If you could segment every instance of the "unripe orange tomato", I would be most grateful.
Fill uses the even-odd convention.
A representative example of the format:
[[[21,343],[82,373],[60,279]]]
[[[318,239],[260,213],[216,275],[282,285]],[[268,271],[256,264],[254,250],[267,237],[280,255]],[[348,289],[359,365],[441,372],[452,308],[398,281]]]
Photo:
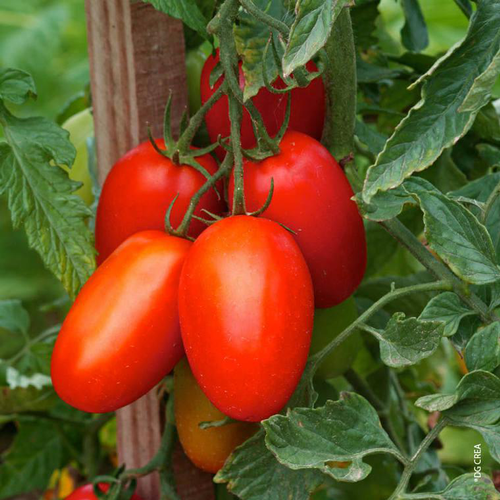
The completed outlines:
[[[183,354],[177,304],[179,278],[184,260],[191,245],[189,241],[158,231],[145,231],[130,237],[100,266],[83,287],[66,318],[56,341],[51,363],[51,374],[55,390],[65,402],[83,411],[100,413],[114,411],[134,401],[146,393],[171,371]]]
[[[176,366],[174,372],[174,400],[176,424],[180,442],[186,454],[196,466],[208,472],[215,473],[221,468],[228,457],[237,446],[241,444],[254,434],[258,428],[255,424],[245,423],[233,423],[222,426],[203,429],[199,427],[200,422],[218,421],[227,417],[211,403],[200,388],[193,375],[185,357]]]

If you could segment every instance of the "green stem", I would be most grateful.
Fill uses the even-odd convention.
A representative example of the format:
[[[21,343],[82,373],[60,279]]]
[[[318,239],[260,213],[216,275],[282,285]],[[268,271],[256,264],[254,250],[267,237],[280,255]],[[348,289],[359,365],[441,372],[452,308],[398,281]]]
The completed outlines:
[[[406,465],[398,485],[396,489],[388,500],[395,500],[399,499],[406,489],[409,483],[411,477],[420,459],[432,442],[436,439],[439,434],[447,424],[447,418],[442,418],[423,440],[408,464]]]
[[[431,272],[439,279],[445,281],[460,298],[466,304],[480,316],[483,322],[488,324],[500,320],[493,312],[489,311],[487,306],[478,296],[471,292],[465,284],[451,272],[446,265],[434,257],[410,230],[396,218],[379,223],[387,231],[406,248]]]
[[[260,9],[254,4],[252,0],[240,0],[240,3],[245,10],[258,20],[270,27],[276,29],[284,38],[288,38],[289,33],[289,29],[287,25],[281,21],[267,14]]]
[[[326,92],[326,114],[322,142],[337,160],[347,157],[354,151],[354,132],[355,128],[357,80],[356,71],[356,55],[353,32],[349,8],[344,8],[335,22],[332,31],[325,47],[327,58],[327,63],[323,78]]]

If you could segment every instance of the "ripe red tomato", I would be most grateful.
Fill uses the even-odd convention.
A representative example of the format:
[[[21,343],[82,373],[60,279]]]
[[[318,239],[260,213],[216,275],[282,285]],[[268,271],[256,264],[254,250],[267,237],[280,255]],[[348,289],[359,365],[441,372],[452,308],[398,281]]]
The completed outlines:
[[[261,216],[283,224],[295,232],[295,238],[301,249],[309,267],[313,281],[316,308],[327,308],[340,303],[352,294],[361,282],[366,268],[366,243],[363,222],[355,203],[352,199],[353,191],[342,169],[328,151],[317,140],[298,132],[288,131],[280,144],[280,153],[257,163],[245,161],[244,168],[245,196],[247,210],[253,211],[258,209],[265,203],[273,178],[274,182],[274,193],[270,205]],[[235,178],[231,178],[229,192],[232,200]]]
[[[77,489],[72,493],[66,497],[66,500],[98,500],[94,492],[92,484],[87,484]],[[107,492],[109,489],[109,484],[99,483],[99,489],[104,492]],[[143,500],[139,495],[133,494],[130,500]]]
[[[192,371],[198,383],[211,402],[223,413],[238,420],[259,421],[281,410],[289,399],[299,381],[306,362],[310,344],[314,310],[311,278],[302,254],[290,233],[272,221],[246,216],[236,216],[221,220],[208,228],[193,245],[182,270],[179,291],[179,312],[183,342]]]
[[[226,416],[216,408],[205,395],[194,378],[186,358],[185,358],[176,365],[174,372],[174,388],[175,394],[174,403],[176,424],[180,442],[186,454],[196,466],[208,472],[215,473],[221,468],[234,449],[245,441],[258,430],[258,425],[251,423],[234,423],[202,430],[198,425],[202,422],[223,420]]]
[[[319,140],[322,133],[325,115],[325,92],[322,77],[317,77],[307,87],[291,90],[291,111],[288,129],[298,130]],[[288,94],[275,94],[262,87],[252,101],[260,112],[267,130],[272,137],[276,135],[284,121],[286,112]],[[211,142],[216,142],[219,135],[226,137],[230,135],[229,105],[227,96],[222,96],[206,115],[206,122]],[[213,69],[219,61],[219,53],[217,49],[216,57],[210,55],[205,62],[201,77],[201,95],[202,103],[206,102],[222,83],[222,78],[211,89],[210,84],[210,76]],[[248,149],[256,146],[256,141],[250,116],[248,112],[244,109],[241,127],[241,144],[243,148]],[[279,78],[272,84],[277,89],[286,88],[286,84]],[[240,63],[239,82],[243,90],[245,82],[243,72]],[[306,66],[307,70],[311,72],[318,71],[315,63],[311,61]],[[217,154],[221,159],[224,155],[223,148],[217,148]]]
[[[156,151],[148,140],[130,151],[114,165],[104,183],[97,210],[96,223],[96,248],[99,254],[97,260],[99,265],[126,239],[134,233],[145,230],[163,230],[165,226],[165,214],[172,200],[178,195],[171,214],[171,222],[175,228],[181,222],[191,198],[205,182],[205,177],[189,165],[177,165]],[[215,214],[221,214],[224,210],[224,202],[219,199],[215,190],[211,189],[202,197],[194,214],[200,215],[203,208]],[[203,155],[196,159],[212,175],[217,169],[217,164],[210,155]],[[193,218],[189,232],[190,236],[197,237],[206,226]],[[158,146],[164,149],[164,140],[156,140]],[[219,192],[222,197],[222,185],[219,185]]]
[[[103,263],[85,284],[69,312],[58,335],[52,357],[51,372],[54,387],[59,396],[69,404],[83,411],[100,413],[114,411],[134,401],[149,391],[167,374],[171,371],[183,354],[177,306],[178,286],[182,265],[191,245],[189,241],[157,231],[145,231],[130,237]]]

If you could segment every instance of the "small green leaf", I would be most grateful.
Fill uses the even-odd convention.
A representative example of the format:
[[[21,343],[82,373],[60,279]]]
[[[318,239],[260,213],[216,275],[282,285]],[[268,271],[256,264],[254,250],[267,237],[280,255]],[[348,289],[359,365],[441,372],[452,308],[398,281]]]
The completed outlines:
[[[494,282],[500,279],[500,269],[496,262],[496,253],[490,236],[487,230],[469,210],[459,203],[439,192],[429,183],[423,179],[413,178],[404,183],[405,189],[419,200],[420,206],[424,214],[425,234],[429,245],[457,275],[467,282],[480,285]]]
[[[344,392],[338,401],[328,401],[324,407],[315,409],[297,408],[289,411],[286,415],[275,415],[262,422],[266,435],[266,445],[281,463],[292,470],[317,469],[341,481],[354,482],[362,480],[370,473],[371,467],[362,461],[363,456],[376,453],[386,453],[397,455],[397,449],[383,429],[376,411],[364,398],[357,394]],[[347,468],[340,468],[332,466],[331,462],[346,462],[351,462]]]
[[[235,450],[226,462],[224,466],[217,474],[213,480],[217,483],[228,483],[228,489],[243,500],[308,500],[311,492],[322,482],[322,475],[316,470],[302,470],[298,471],[292,470],[279,463],[270,451],[265,447],[264,432],[259,432]]]
[[[460,44],[455,46],[428,71],[419,82],[425,79],[421,100],[400,123],[374,165],[368,171],[362,196],[368,203],[377,192],[389,190],[398,186],[413,173],[427,168],[440,156],[443,150],[453,145],[470,129],[478,112],[488,101],[495,80],[500,70],[498,63],[500,55],[500,3],[495,0],[482,0],[472,18],[467,36]]]
[[[474,499],[475,500],[498,500],[500,497],[492,481],[489,477],[482,475],[478,478],[472,473],[464,474],[451,481],[445,489],[437,494],[431,493],[429,495],[429,499],[456,500]]]
[[[320,49],[324,47],[331,32],[334,23],[341,11],[351,0],[299,0],[295,6],[296,18],[291,28],[283,59],[283,67],[284,75],[288,76],[297,68],[304,65],[315,56]]]
[[[399,367],[412,365],[431,355],[437,348],[443,335],[444,327],[444,323],[437,321],[421,321],[415,318],[411,318],[405,319],[404,313],[397,313],[393,315],[384,331],[375,335],[380,342],[380,352],[382,360],[386,365],[393,367]]]
[[[418,399],[415,403],[415,405],[426,410],[430,412],[439,411],[443,411],[448,409],[452,407],[457,401],[457,395],[448,395],[434,394],[432,395],[424,396]]]
[[[386,136],[367,124],[360,120],[356,120],[355,131],[356,135],[361,142],[367,145],[370,152],[376,155],[382,151],[387,140]]]
[[[418,0],[402,0],[402,6],[405,18],[405,23],[401,31],[401,38],[404,46],[409,50],[413,52],[419,52],[425,49],[429,43],[429,38],[426,23]]]
[[[469,371],[479,370],[492,371],[500,365],[500,322],[495,322],[482,329],[478,330],[473,336],[466,347],[465,354],[465,359],[466,365]]]
[[[0,328],[3,328],[12,332],[18,332],[27,335],[30,323],[29,313],[24,308],[19,300],[4,300],[0,302]]]
[[[36,98],[36,89],[32,76],[23,71],[9,68],[4,70],[0,71],[0,100],[4,100],[19,105],[23,104],[28,98]]]
[[[423,321],[440,321],[444,323],[444,336],[451,336],[455,334],[460,324],[460,322],[464,317],[475,314],[475,312],[466,307],[455,293],[451,292],[444,292],[434,298],[429,302],[420,316],[419,319]]]

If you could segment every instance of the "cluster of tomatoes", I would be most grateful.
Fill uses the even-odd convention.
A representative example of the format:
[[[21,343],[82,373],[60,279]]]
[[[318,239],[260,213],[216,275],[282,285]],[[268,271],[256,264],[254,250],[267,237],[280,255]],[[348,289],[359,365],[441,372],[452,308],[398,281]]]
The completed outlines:
[[[270,134],[275,135],[284,120],[287,100],[291,99],[290,125],[279,145],[280,153],[259,162],[244,161],[244,179],[246,210],[255,211],[265,203],[273,180],[275,192],[267,209],[258,217],[244,215],[224,217],[228,209],[223,194],[226,186],[230,207],[234,190],[234,178],[205,193],[194,214],[201,216],[203,210],[223,217],[208,227],[194,218],[188,233],[195,242],[167,234],[164,230],[165,213],[177,195],[170,218],[174,227],[180,223],[190,200],[207,179],[189,165],[177,165],[158,152],[149,141],[131,150],[114,165],[104,184],[96,217],[96,244],[99,265],[74,302],[58,337],[52,357],[52,379],[58,395],[69,404],[86,412],[107,412],[116,410],[142,397],[174,369],[175,413],[181,444],[194,463],[205,470],[216,472],[233,449],[255,431],[255,423],[283,409],[299,382],[310,350],[315,309],[320,317],[334,306],[354,309],[349,299],[363,277],[366,261],[365,231],[346,175],[330,153],[318,142],[323,126],[325,102],[323,83],[319,76],[306,87],[294,89],[290,94],[274,94],[263,88],[253,100]],[[206,122],[211,140],[229,135],[228,100],[224,97],[207,113]],[[201,97],[206,102],[221,82],[210,88],[209,78],[218,56],[208,57],[201,78]],[[243,148],[253,148],[256,142],[249,114],[243,116],[241,140]],[[221,420],[225,415],[242,422],[204,430],[198,428],[201,421]],[[211,175],[218,169],[216,160],[208,154],[196,158]]]

